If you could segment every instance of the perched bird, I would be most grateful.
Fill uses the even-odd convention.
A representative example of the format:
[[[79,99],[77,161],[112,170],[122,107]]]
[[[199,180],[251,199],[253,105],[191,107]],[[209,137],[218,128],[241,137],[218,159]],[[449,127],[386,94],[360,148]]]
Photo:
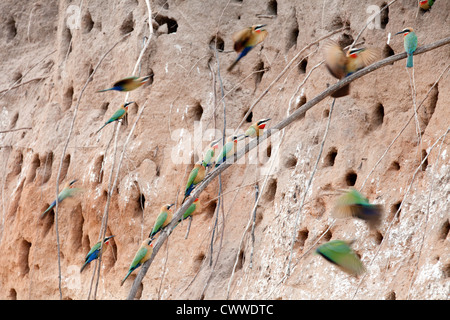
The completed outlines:
[[[149,233],[149,238],[153,239],[155,235],[170,223],[172,219],[173,215],[173,213],[171,209],[170,208],[175,204],[168,204],[161,207],[160,213],[157,218],[155,222],[154,226],[150,234]]]
[[[208,167],[214,165],[216,152],[219,146],[219,143],[221,139],[217,139],[217,140],[212,141],[205,152],[204,151],[203,162],[204,166]]]
[[[424,1],[419,1],[419,7],[424,10],[429,10],[431,8],[435,1],[433,0],[422,0]]]
[[[332,40],[330,40],[325,46],[325,61],[328,71],[336,78],[340,80],[365,67],[374,62],[379,56],[379,50],[372,48],[351,49],[345,53],[338,43]],[[350,86],[349,84],[334,92],[331,96],[335,98],[346,96],[350,93]]]
[[[269,118],[268,119],[264,119],[260,120],[253,124],[247,129],[245,133],[245,137],[258,137],[262,135],[263,134],[263,130],[265,127],[268,121],[272,119]]]
[[[123,284],[132,272],[139,267],[148,260],[149,260],[153,252],[153,246],[152,242],[153,240],[152,238],[148,238],[143,241],[140,247],[136,253],[130,265],[128,272],[124,278],[121,283],[121,287]]]
[[[234,43],[234,50],[239,54],[236,60],[229,66],[228,71],[231,71],[241,58],[248,54],[248,52],[265,39],[268,34],[268,32],[263,28],[267,25],[254,25],[237,32],[233,35],[232,39]]]
[[[112,87],[110,88],[97,91],[98,92],[103,92],[112,90],[119,91],[131,91],[136,89],[144,84],[149,81],[152,75],[147,75],[149,76],[140,77],[136,77],[134,76],[125,78],[114,83]]]
[[[370,228],[375,228],[380,224],[383,212],[383,208],[382,205],[376,204],[370,204],[367,198],[366,198],[360,193],[356,190],[352,188],[344,193],[338,198],[333,210],[333,217],[340,218],[355,217],[366,221]]]
[[[201,204],[198,198],[197,197],[194,201],[188,208],[178,222],[179,223],[187,218],[192,219],[192,217],[194,213],[199,211]]]
[[[128,109],[128,106],[135,102],[131,101],[133,102],[128,102],[122,105],[111,117],[96,133],[96,134],[101,130],[108,124],[112,122],[117,121],[123,118],[124,118],[127,113]]]
[[[204,161],[203,161],[196,163],[191,171],[187,181],[184,197],[182,203],[183,203],[190,194],[197,184],[199,184],[204,179],[206,172],[206,166]]]
[[[73,184],[78,180],[76,179],[71,181],[66,182],[63,189],[58,195],[58,203],[61,203],[64,199],[72,197],[82,189],[78,188],[73,188]],[[49,210],[50,211],[56,204],[56,198],[50,205],[42,214],[40,218],[43,218]]]
[[[338,267],[345,272],[350,274],[356,276],[363,274],[366,270],[364,266],[359,258],[354,251],[350,247],[353,241],[348,242],[341,240],[332,240],[320,246],[316,249],[316,253],[320,254],[324,258]]]
[[[215,167],[217,167],[228,159],[234,155],[237,150],[237,142],[245,137],[245,136],[246,135],[243,134],[239,135],[234,135],[227,138],[227,141],[221,150],[218,154],[215,165]]]
[[[106,250],[111,238],[115,237],[112,235],[107,237],[103,240],[103,245],[102,247],[101,241],[97,242],[91,249],[88,253],[85,258],[85,261],[83,265],[80,270],[80,274],[88,264],[92,261],[96,259]]]
[[[402,34],[404,35],[404,47],[407,54],[407,62],[406,67],[408,68],[412,68],[413,66],[413,54],[417,48],[418,40],[413,28],[406,28],[401,31],[397,33],[395,35]]]

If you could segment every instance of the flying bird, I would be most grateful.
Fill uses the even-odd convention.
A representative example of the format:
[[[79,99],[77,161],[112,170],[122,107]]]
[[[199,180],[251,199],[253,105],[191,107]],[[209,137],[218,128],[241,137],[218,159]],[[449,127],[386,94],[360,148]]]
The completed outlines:
[[[232,39],[234,43],[234,50],[239,54],[235,61],[229,66],[227,70],[231,71],[240,60],[245,56],[256,46],[260,43],[267,37],[268,33],[264,28],[267,25],[263,24],[258,24],[251,27],[246,28],[237,32],[233,35]]]
[[[372,48],[357,48],[349,50],[346,53],[337,42],[331,40],[324,46],[325,56],[325,61],[328,71],[336,78],[340,80],[365,67],[373,63],[379,56],[379,50]],[[348,84],[334,92],[331,96],[335,98],[346,96],[350,93],[350,84]]]
[[[371,229],[375,228],[380,224],[383,212],[383,206],[378,204],[370,204],[367,198],[353,188],[349,190],[344,192],[337,200],[332,213],[334,217],[338,218],[342,218],[355,217],[366,221]]]
[[[64,199],[72,197],[78,193],[81,189],[79,188],[73,188],[73,184],[78,180],[77,179],[70,181],[66,182],[63,189],[58,195],[58,203],[61,203]],[[50,211],[56,204],[56,198],[50,205],[42,214],[40,218],[43,218],[49,210]]]
[[[366,270],[363,264],[359,258],[354,251],[350,247],[353,242],[354,241],[332,240],[320,246],[316,249],[316,253],[317,253],[336,266],[345,272],[351,275],[356,276],[363,274]]]
[[[138,88],[149,81],[152,75],[147,75],[149,76],[140,77],[136,77],[134,76],[125,78],[118,81],[113,84],[111,88],[109,88],[97,91],[98,92],[102,92],[114,90],[117,91],[121,91],[125,92],[134,90]]]

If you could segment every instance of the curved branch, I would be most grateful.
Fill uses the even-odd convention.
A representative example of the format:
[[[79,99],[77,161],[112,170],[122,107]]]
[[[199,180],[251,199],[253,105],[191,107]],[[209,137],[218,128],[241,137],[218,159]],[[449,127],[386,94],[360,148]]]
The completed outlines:
[[[274,133],[286,127],[304,115],[309,110],[334,92],[359,78],[376,70],[392,63],[407,58],[406,51],[405,52],[383,59],[339,81],[303,105],[289,116],[270,129],[269,129],[258,139],[251,140],[244,148],[238,151],[235,162],[241,158],[251,150],[268,138]],[[232,165],[232,161],[227,161],[221,165],[212,172],[206,176],[202,183],[194,189],[190,198],[184,202],[174,215],[172,220],[169,224],[166,229],[162,231],[155,243],[151,258],[143,264],[135,279],[126,299],[134,299],[138,289],[143,279],[161,246],[171,233],[179,220],[187,209],[206,187],[220,174]],[[450,44],[450,36],[433,43],[418,48],[413,55],[418,55],[435,49],[445,45]]]

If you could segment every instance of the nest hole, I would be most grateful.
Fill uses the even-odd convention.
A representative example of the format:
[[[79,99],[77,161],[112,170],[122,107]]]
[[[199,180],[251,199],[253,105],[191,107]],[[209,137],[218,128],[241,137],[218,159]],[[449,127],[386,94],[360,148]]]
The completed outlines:
[[[356,184],[357,176],[357,175],[353,170],[349,172],[345,175],[345,182],[347,186],[353,186]]]
[[[332,147],[327,154],[324,159],[324,165],[327,167],[334,166],[336,157],[338,152],[338,150],[334,147]]]

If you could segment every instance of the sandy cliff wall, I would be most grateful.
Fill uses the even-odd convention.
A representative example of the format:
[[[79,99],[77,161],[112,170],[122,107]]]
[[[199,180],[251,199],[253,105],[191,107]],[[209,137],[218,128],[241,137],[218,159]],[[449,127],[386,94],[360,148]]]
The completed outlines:
[[[414,57],[415,105],[425,100],[418,112],[420,143],[414,118],[384,156],[385,152],[414,113],[409,76],[405,59],[376,71],[352,83],[350,95],[336,100],[323,150],[295,229],[295,224],[306,187],[315,166],[330,113],[331,98],[326,99],[260,148],[259,161],[252,152],[245,161],[226,170],[221,179],[224,195],[223,211],[216,213],[218,180],[209,185],[200,198],[204,208],[194,219],[186,240],[187,222],[177,227],[150,267],[137,296],[142,299],[222,299],[228,297],[235,299],[448,299],[450,278],[449,213],[450,209],[449,138],[437,141],[449,127],[450,79],[448,75],[449,45]],[[58,299],[58,254],[54,212],[43,219],[38,218],[55,197],[56,178],[61,165],[61,184],[75,178],[84,193],[60,204],[58,219],[61,266],[62,299],[87,299],[95,264],[78,273],[88,249],[98,241],[106,201],[114,153],[114,124],[107,125],[97,136],[95,132],[125,100],[124,92],[95,92],[131,74],[149,31],[146,1],[76,1],[1,1],[0,58],[4,77],[0,79],[0,130],[24,129],[0,134],[1,181],[0,268],[0,299]],[[154,33],[139,67],[140,75],[154,74],[150,84],[131,92],[128,99],[136,102],[129,110],[128,124],[121,126],[117,144],[117,161],[140,108],[146,106],[128,143],[110,206],[107,233],[116,235],[103,259],[96,299],[125,299],[135,276],[119,286],[138,247],[152,227],[161,204],[178,201],[192,163],[211,138],[212,129],[223,130],[222,81],[226,111],[226,129],[234,131],[250,107],[301,48],[332,31],[349,24],[349,29],[331,37],[346,45],[352,43],[372,12],[362,0],[331,1],[247,0],[239,1],[151,0]],[[302,101],[311,99],[336,81],[320,63],[323,59],[322,42],[309,48],[253,109],[252,117],[244,122],[243,128],[261,118],[271,118],[268,128],[292,113]],[[450,2],[438,0],[430,12],[417,12],[416,1],[397,1],[381,15],[380,24],[363,32],[359,40],[382,51],[384,57],[403,51],[403,39],[392,35],[408,26],[414,27],[421,46],[449,36]],[[383,223],[372,232],[361,220],[332,220],[331,213],[337,190],[352,186],[361,190],[371,201],[385,206]],[[356,239],[354,248],[368,269],[364,277],[351,277],[313,253],[315,244],[335,239]],[[236,57],[231,39],[233,32],[256,23],[266,23],[270,35],[228,74],[225,69]],[[253,243],[250,231],[244,234],[255,199],[255,181],[262,195],[256,213]],[[100,60],[120,38],[130,32],[102,61],[78,102],[80,92]],[[65,156],[61,157],[77,106],[76,119]],[[293,239],[292,272],[284,279]],[[210,241],[216,218],[217,222],[211,267]],[[369,5],[383,7],[384,1],[372,1]],[[212,50],[217,32],[219,51]],[[192,153],[193,145],[200,140],[203,144]],[[387,46],[388,33],[393,36]]]

